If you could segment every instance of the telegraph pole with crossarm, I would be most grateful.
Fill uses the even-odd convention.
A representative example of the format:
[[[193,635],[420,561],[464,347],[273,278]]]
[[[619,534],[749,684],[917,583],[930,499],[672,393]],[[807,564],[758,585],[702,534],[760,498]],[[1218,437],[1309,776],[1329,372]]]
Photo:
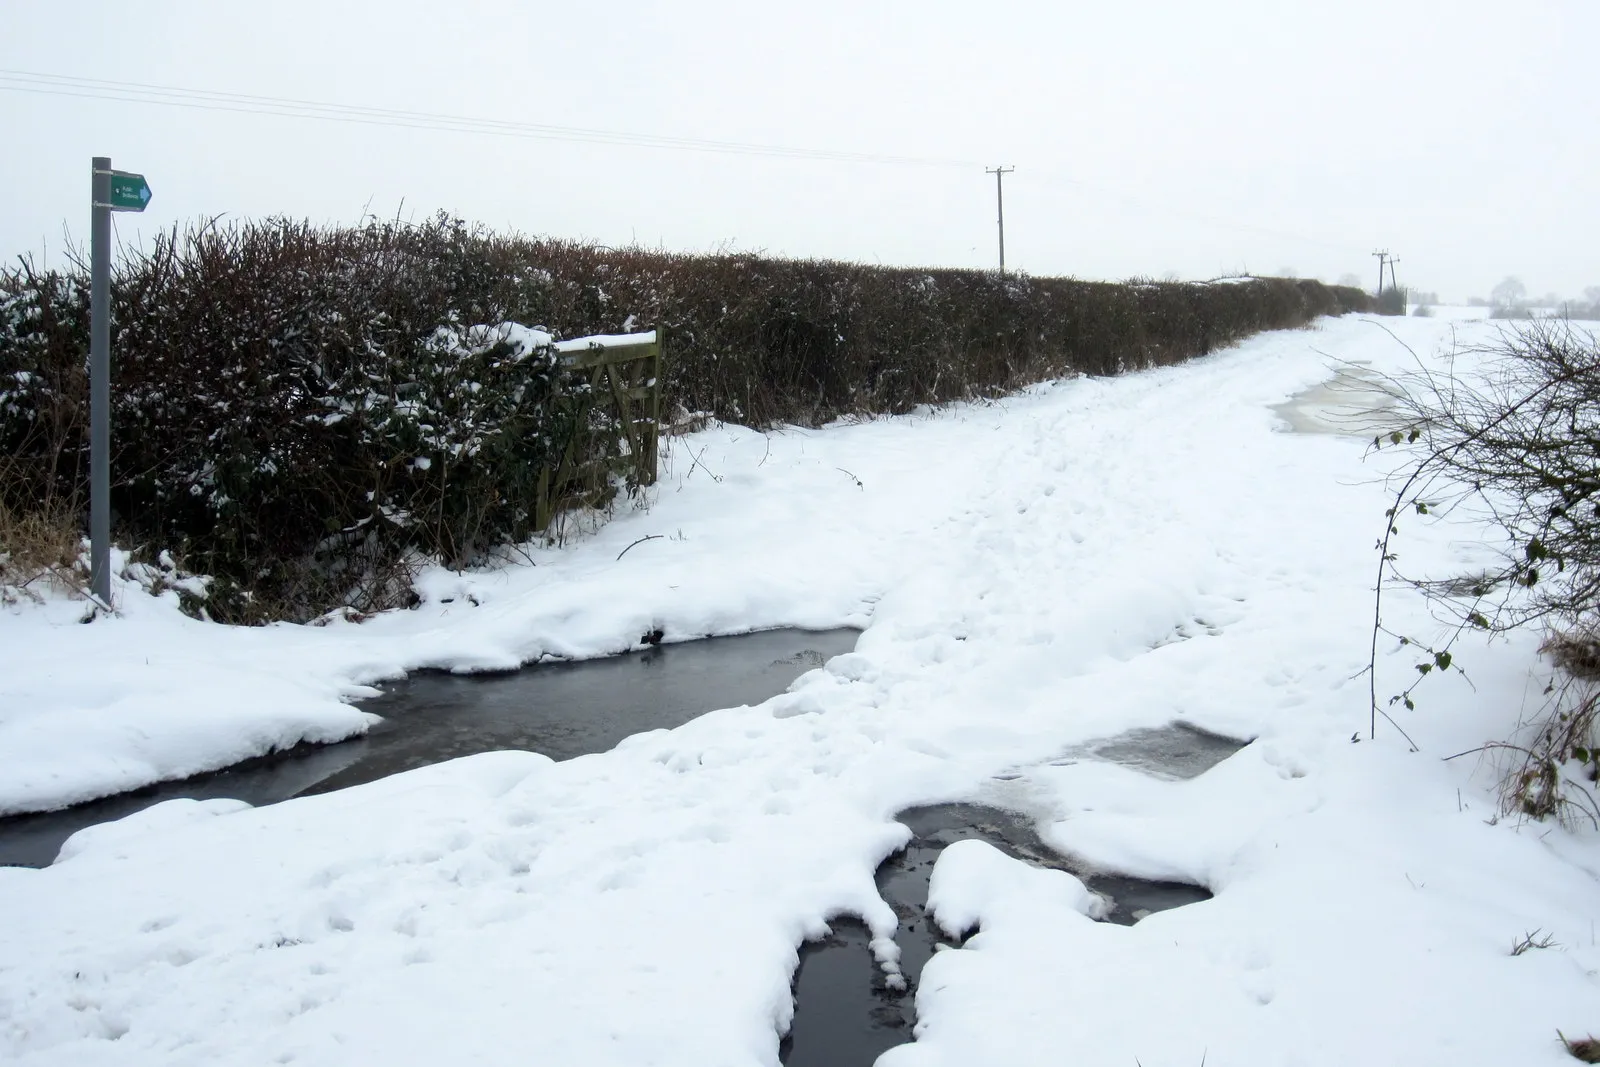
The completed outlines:
[[[996,168],[986,168],[985,173],[991,173],[996,176],[997,198],[997,221],[999,241],[999,272],[1004,275],[1005,269],[1004,217],[1003,212],[1003,175],[1014,172],[1014,167],[997,166]]]

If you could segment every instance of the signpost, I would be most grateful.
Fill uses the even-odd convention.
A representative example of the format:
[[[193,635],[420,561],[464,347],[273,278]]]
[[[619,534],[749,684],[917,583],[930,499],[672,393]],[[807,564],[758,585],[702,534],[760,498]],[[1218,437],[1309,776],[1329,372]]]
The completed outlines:
[[[152,194],[143,175],[112,170],[109,157],[92,158],[91,293],[91,441],[91,591],[104,607],[110,608],[109,528],[110,524],[109,484],[110,434],[110,211],[145,211]]]

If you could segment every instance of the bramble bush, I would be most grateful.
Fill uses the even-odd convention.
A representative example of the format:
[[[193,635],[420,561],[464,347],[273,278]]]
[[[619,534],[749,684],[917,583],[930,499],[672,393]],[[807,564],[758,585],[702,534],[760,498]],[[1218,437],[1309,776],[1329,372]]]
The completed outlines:
[[[1414,456],[1401,468],[1386,522],[1378,589],[1396,579],[1417,590],[1456,623],[1453,637],[1437,650],[1400,634],[1390,634],[1420,653],[1414,684],[1389,702],[1411,708],[1415,683],[1437,671],[1460,668],[1450,646],[1466,630],[1501,632],[1533,626],[1546,633],[1542,650],[1559,672],[1542,711],[1513,739],[1488,746],[1515,755],[1503,785],[1506,810],[1536,817],[1583,815],[1600,827],[1600,806],[1591,787],[1567,776],[1574,767],[1592,784],[1600,775],[1600,527],[1600,338],[1562,319],[1536,319],[1505,328],[1494,343],[1473,353],[1473,371],[1458,373],[1454,361],[1440,372],[1421,370],[1390,382],[1400,427],[1373,444],[1412,447]],[[1497,564],[1475,574],[1428,580],[1404,577],[1389,546],[1403,523],[1454,511],[1482,522],[1499,550]],[[1389,634],[1378,615],[1374,634]],[[1381,713],[1374,690],[1373,715]]]

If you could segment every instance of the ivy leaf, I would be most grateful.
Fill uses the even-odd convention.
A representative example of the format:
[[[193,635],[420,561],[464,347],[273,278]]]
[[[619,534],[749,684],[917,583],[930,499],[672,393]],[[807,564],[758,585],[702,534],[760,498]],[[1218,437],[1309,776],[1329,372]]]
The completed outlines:
[[[1415,704],[1409,696],[1403,698],[1405,707],[1409,710],[1415,710]]]
[[[1433,668],[1433,664],[1424,662],[1415,665],[1420,674],[1425,676],[1426,674],[1430,673]]]
[[[1581,763],[1585,763],[1589,762],[1592,754],[1590,750],[1580,746],[1573,749],[1573,756]]]
[[[1489,622],[1485,616],[1478,612],[1471,612],[1467,617],[1467,622],[1478,628],[1486,630],[1489,629]]]
[[[1407,437],[1408,443],[1414,443],[1421,437],[1420,432],[1417,428],[1412,428]]]
[[[1452,656],[1450,652],[1446,651],[1441,651],[1435,655],[1435,663],[1440,670],[1448,670],[1452,662]]]
[[[1403,434],[1397,430],[1390,433],[1390,439],[1393,444],[1398,444],[1402,442],[1404,438]]]

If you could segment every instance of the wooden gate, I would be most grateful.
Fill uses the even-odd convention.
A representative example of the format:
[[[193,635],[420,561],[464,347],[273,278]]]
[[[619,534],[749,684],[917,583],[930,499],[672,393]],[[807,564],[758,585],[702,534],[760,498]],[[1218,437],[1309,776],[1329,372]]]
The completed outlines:
[[[558,462],[540,471],[535,516],[536,529],[545,532],[558,512],[571,507],[604,507],[616,493],[615,478],[622,478],[630,492],[656,482],[660,431],[661,339],[657,330],[632,334],[591,336],[557,343],[554,349],[568,372],[564,398],[569,404],[575,427]]]

